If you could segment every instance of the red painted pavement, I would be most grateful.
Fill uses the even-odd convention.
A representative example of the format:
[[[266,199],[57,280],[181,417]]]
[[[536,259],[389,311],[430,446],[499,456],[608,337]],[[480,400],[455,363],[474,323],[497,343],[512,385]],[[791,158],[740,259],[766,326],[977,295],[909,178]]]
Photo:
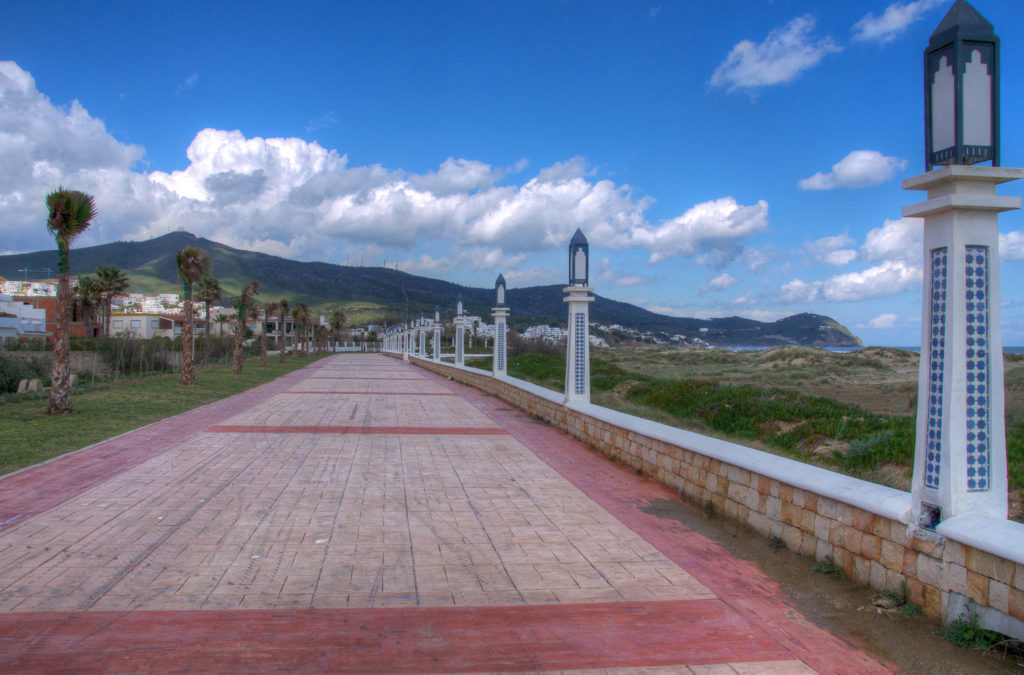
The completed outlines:
[[[275,670],[335,672],[442,672],[527,671],[785,660],[793,659],[790,652],[717,600],[697,601],[532,606],[353,610],[259,610],[167,612],[90,612],[64,615],[45,613],[0,615],[0,667],[9,672],[63,670],[71,664],[76,672],[111,670],[180,671],[198,668],[204,671]]]
[[[396,426],[264,426],[242,425],[219,425],[210,427],[205,431],[224,433],[268,433],[272,434],[293,433],[373,435],[388,434],[421,435],[507,435],[509,432],[502,428],[484,427],[418,427]]]

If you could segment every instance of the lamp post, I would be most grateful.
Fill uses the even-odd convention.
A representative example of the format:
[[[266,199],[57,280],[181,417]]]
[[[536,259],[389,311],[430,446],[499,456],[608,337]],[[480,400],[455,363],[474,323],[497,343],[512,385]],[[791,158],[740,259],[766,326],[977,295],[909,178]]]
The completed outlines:
[[[596,299],[588,294],[594,289],[589,286],[589,245],[581,230],[577,229],[569,244],[569,284],[564,290],[567,296],[564,300],[568,305],[568,333],[566,353],[566,374],[565,383],[566,403],[590,403],[589,324],[589,304]]]
[[[417,331],[418,337],[418,355],[420,359],[425,358],[426,354],[426,349],[425,345],[426,339],[426,320],[422,311],[418,323]]]
[[[439,306],[435,305],[433,340],[433,360],[436,362],[440,362],[441,358],[441,349],[442,345],[441,334],[441,326]]]
[[[902,181],[906,190],[927,190],[927,201],[903,207],[903,217],[924,217],[924,264],[921,357],[912,499],[915,528],[935,530],[944,520],[970,512],[1001,518],[1007,517],[1007,473],[1005,439],[1002,339],[1000,329],[998,212],[1021,208],[1021,198],[996,196],[995,185],[1024,177],[1024,169],[998,167],[998,41],[989,23],[964,0],[957,0],[932,36],[925,53],[926,173]],[[989,159],[992,167],[968,166]]]
[[[506,282],[500,273],[495,283],[496,305],[492,310],[494,322],[495,335],[493,345],[493,358],[492,371],[494,376],[507,376],[507,368],[506,321],[510,309],[505,305]]]
[[[457,299],[455,320],[454,320],[456,332],[455,343],[455,365],[460,367],[464,365],[464,334],[465,328],[463,314],[463,304],[461,292]]]

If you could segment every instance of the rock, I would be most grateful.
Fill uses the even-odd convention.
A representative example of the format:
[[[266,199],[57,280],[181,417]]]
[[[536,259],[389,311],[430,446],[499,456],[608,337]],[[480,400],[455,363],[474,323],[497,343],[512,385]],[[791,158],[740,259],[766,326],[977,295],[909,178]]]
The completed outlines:
[[[16,393],[20,394],[28,391],[29,381],[28,379],[20,379],[16,392]]]
[[[34,392],[38,392],[43,390],[42,384],[40,379],[30,379],[27,386],[27,391]]]

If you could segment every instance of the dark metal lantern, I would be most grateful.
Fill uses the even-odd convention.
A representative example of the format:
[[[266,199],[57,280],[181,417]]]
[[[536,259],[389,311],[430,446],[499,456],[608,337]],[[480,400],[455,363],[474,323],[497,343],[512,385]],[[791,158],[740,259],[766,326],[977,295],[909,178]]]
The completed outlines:
[[[926,169],[930,171],[936,165],[967,165],[992,160],[992,166],[999,166],[999,39],[994,33],[993,26],[965,0],[957,0],[932,35],[925,53],[925,132]]]
[[[497,305],[499,307],[504,306],[505,302],[505,297],[506,283],[503,277],[500,273],[497,279],[496,278],[495,286]]]
[[[588,286],[589,274],[588,275],[589,261],[589,245],[581,230],[577,229],[570,242],[569,247],[569,286]]]

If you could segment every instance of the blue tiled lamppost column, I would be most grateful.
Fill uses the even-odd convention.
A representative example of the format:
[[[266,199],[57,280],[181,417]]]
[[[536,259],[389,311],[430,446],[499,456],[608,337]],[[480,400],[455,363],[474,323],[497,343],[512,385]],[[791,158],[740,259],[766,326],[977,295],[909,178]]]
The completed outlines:
[[[999,167],[998,124],[998,40],[991,25],[963,0],[957,0],[931,37],[925,56],[926,173],[904,180],[904,189],[927,191],[927,200],[903,208],[904,217],[924,217],[924,271],[922,321],[922,345],[912,499],[914,521],[919,528],[933,529],[943,520],[970,512],[998,518],[1007,518],[1007,474],[1004,411],[1003,357],[1000,327],[998,212],[1021,208],[1021,198],[996,196],[995,185],[1024,177],[1024,169]],[[990,159],[992,166],[972,166]]]
[[[507,376],[507,347],[506,320],[510,310],[505,304],[505,297],[506,285],[503,275],[499,274],[495,284],[496,300],[496,307],[492,308],[492,315],[494,319],[494,326],[495,334],[493,344],[493,360],[492,371],[494,376]]]
[[[421,317],[420,317],[417,329],[418,337],[418,357],[422,359],[426,359],[426,335],[427,329],[425,317],[421,311]]]
[[[588,294],[594,289],[588,285],[588,267],[589,245],[581,230],[577,229],[569,244],[569,284],[564,290],[567,296],[564,300],[568,305],[568,332],[566,356],[566,372],[565,385],[566,403],[590,403],[589,322],[589,304],[596,299]]]
[[[464,360],[465,328],[463,314],[463,302],[460,293],[457,300],[456,315],[454,320],[455,326],[455,365],[461,367],[464,365]]]
[[[433,360],[440,363],[441,357],[442,339],[440,313],[439,306],[435,306],[433,341]]]

